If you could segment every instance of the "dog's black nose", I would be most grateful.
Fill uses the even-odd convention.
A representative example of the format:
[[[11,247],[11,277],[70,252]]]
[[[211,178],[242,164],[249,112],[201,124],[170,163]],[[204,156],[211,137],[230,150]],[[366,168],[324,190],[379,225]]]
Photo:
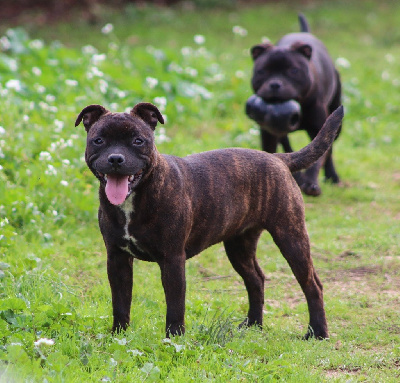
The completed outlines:
[[[274,82],[270,83],[270,88],[273,90],[278,90],[281,86],[282,85],[278,82]]]
[[[117,167],[121,165],[125,162],[125,157],[121,154],[110,154],[108,157],[108,161],[113,167]]]

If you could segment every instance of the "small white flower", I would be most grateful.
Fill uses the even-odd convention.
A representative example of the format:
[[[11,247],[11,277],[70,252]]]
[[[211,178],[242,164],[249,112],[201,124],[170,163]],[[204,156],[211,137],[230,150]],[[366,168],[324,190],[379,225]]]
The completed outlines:
[[[0,49],[5,51],[10,49],[11,48],[11,44],[9,40],[6,36],[4,36],[0,38]]]
[[[340,57],[336,59],[336,65],[343,68],[347,68],[346,69],[351,67],[351,63],[347,59],[343,57]]]
[[[48,163],[47,170],[45,172],[46,175],[57,175],[57,171],[55,167],[53,165],[49,164]]]
[[[89,55],[92,55],[97,53],[98,52],[96,48],[90,45],[85,45],[87,46],[82,47],[82,53]]]
[[[40,76],[42,73],[41,69],[37,67],[32,67],[32,73],[37,76]]]
[[[53,216],[58,216],[58,212],[55,210],[52,211]]]
[[[57,119],[54,120],[55,129],[54,129],[57,133],[61,132],[64,127],[64,122]]]
[[[0,126],[0,135],[2,135],[6,133],[6,129],[5,131],[4,127]]]
[[[161,110],[165,110],[166,104],[167,106],[167,101],[166,97],[155,97],[153,101],[154,101],[154,103],[158,105]]]
[[[44,44],[42,40],[36,39],[34,40],[33,40],[29,43],[29,47],[32,49],[42,49],[44,46]]]
[[[34,84],[34,88],[38,93],[43,94],[46,90],[46,89],[43,85],[39,84],[35,83],[37,84]]]
[[[194,41],[195,43],[200,45],[205,43],[205,37],[202,35],[198,34],[194,36]]]
[[[106,94],[108,89],[108,84],[105,80],[101,79],[99,81],[99,87],[102,94]]]
[[[28,115],[24,115],[23,117],[23,121],[25,122],[29,121],[29,116]]]
[[[232,28],[232,32],[237,35],[242,37],[247,35],[248,33],[248,31],[244,28],[240,26],[235,26]]]
[[[108,23],[101,29],[101,32],[104,34],[108,34],[112,32],[114,28],[113,25],[114,24]]]
[[[181,48],[181,54],[184,56],[189,56],[193,53],[193,49],[190,47],[185,47]]]
[[[46,96],[46,101],[49,102],[54,102],[56,98],[55,97],[54,95],[48,94]]]
[[[38,347],[42,345],[51,346],[55,344],[54,340],[46,338],[41,338],[35,342],[34,343],[35,346]]]
[[[106,59],[106,55],[104,54],[96,54],[92,56],[91,61],[94,63],[92,64],[98,65],[98,64]]]
[[[63,158],[62,163],[67,166],[70,165],[70,161],[68,159],[64,159]]]
[[[156,78],[150,77],[146,77],[146,82],[149,87],[149,88],[154,89],[158,84],[158,80]]]
[[[244,71],[240,70],[238,70],[235,72],[235,76],[240,79],[241,79],[245,78],[245,74]]]
[[[69,185],[68,181],[64,180],[62,180],[61,179],[60,184],[66,187]]]
[[[12,80],[7,81],[6,85],[5,83],[6,88],[11,89],[13,89],[18,92],[22,90],[22,86],[20,80],[14,79],[10,79]]]
[[[70,79],[66,79],[65,82],[66,85],[71,86],[76,86],[78,85],[78,81]]]
[[[390,78],[390,73],[386,70],[382,72],[381,76],[382,80],[389,80]]]
[[[52,158],[51,154],[50,153],[46,151],[41,151],[43,152],[40,152],[39,156],[39,160],[42,161],[47,160],[51,160]]]

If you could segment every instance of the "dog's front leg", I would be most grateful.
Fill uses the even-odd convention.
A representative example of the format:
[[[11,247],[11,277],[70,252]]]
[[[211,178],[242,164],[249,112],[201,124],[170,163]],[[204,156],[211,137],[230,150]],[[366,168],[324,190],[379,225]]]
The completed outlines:
[[[107,267],[108,277],[112,294],[113,318],[113,324],[112,331],[117,332],[126,329],[129,324],[130,318],[130,311],[132,296],[132,285],[133,279],[132,270],[133,258],[129,255],[121,252],[111,251],[108,250]]]
[[[159,264],[161,271],[161,277],[165,295],[167,308],[166,319],[166,337],[184,334],[185,330],[184,318],[185,310],[185,294],[186,290],[185,271],[185,263],[186,257],[184,253],[165,257]]]

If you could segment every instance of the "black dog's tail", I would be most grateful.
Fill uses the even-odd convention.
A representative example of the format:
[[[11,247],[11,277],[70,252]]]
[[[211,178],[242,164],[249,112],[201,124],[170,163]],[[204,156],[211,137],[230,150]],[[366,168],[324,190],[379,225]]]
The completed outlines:
[[[305,16],[301,13],[299,13],[298,16],[300,26],[300,30],[301,32],[305,32],[310,33],[310,28],[307,20]]]
[[[344,113],[343,110],[343,106],[339,106],[327,119],[315,138],[305,147],[297,152],[289,153],[274,153],[274,155],[281,159],[288,167],[291,172],[295,172],[309,167],[323,155],[332,145],[337,135],[340,128]]]

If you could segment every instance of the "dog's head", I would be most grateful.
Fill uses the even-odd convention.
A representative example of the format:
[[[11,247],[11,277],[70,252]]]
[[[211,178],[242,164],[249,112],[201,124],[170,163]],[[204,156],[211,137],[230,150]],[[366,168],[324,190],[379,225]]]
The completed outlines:
[[[156,150],[154,143],[154,130],[158,122],[164,123],[164,119],[155,105],[148,103],[139,103],[128,113],[112,113],[100,105],[90,105],[84,108],[77,118],[75,126],[79,125],[82,120],[87,132],[87,142],[85,157],[88,166],[104,187],[108,200],[115,205],[121,205],[140,183],[142,179],[152,167]]]
[[[266,103],[283,102],[289,100],[294,100],[301,103],[309,91],[312,85],[312,72],[310,69],[310,64],[312,53],[312,46],[297,41],[289,47],[280,47],[269,44],[263,44],[257,45],[251,48],[251,54],[254,61],[254,70],[252,80],[252,86],[255,94],[263,99]]]

